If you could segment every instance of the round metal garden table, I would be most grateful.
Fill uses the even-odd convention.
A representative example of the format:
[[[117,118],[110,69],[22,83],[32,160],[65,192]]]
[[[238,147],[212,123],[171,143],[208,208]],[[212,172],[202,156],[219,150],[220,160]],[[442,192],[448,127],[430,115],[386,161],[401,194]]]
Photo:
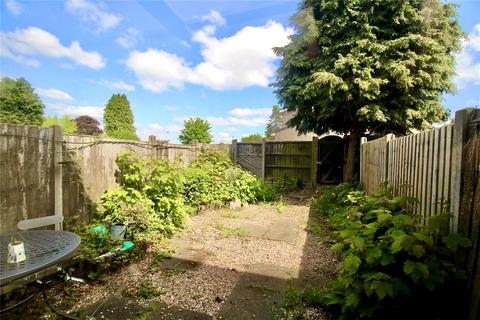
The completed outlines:
[[[33,230],[29,231],[22,231],[0,235],[0,287],[13,281],[35,273],[45,269],[71,257],[80,244],[80,237],[73,233],[65,231],[43,230]],[[12,237],[24,242],[26,261],[15,263],[7,263],[8,245]]]

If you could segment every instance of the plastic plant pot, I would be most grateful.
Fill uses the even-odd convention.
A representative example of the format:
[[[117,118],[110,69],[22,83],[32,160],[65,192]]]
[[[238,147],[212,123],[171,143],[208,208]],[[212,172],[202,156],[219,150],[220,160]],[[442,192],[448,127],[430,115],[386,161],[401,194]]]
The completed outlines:
[[[110,233],[111,239],[116,240],[123,240],[125,236],[126,229],[126,225],[116,223],[118,224],[112,224]]]

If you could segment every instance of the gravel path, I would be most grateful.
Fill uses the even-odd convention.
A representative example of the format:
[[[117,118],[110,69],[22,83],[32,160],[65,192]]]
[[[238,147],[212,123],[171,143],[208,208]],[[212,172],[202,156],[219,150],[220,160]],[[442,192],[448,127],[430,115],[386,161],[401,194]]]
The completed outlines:
[[[87,315],[95,314],[96,319],[271,319],[272,310],[281,303],[285,288],[291,283],[301,286],[325,284],[334,274],[337,262],[335,256],[328,249],[329,245],[317,233],[307,231],[314,225],[321,227],[322,223],[310,216],[308,202],[287,197],[282,204],[263,205],[251,205],[234,210],[230,209],[209,210],[192,217],[186,229],[167,242],[166,247],[175,248],[171,258],[155,263],[151,254],[138,263],[122,269],[108,277],[105,281],[86,285],[76,284],[70,290],[75,292],[76,305],[88,306],[82,314]],[[306,319],[324,319],[323,314],[310,309]],[[141,287],[153,288],[154,294],[138,295]],[[69,311],[79,311],[77,306]],[[55,288],[49,294],[56,295]],[[57,288],[59,296],[62,288]]]

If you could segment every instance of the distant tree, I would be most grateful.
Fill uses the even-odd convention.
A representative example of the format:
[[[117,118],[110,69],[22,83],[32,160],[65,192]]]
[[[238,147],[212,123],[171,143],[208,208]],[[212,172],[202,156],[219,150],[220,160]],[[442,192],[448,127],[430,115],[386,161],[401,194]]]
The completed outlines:
[[[184,128],[181,132],[179,136],[179,140],[184,144],[191,144],[195,142],[202,143],[211,143],[213,139],[211,132],[210,133],[211,127],[209,122],[200,118],[191,118],[184,121]]]
[[[282,115],[280,107],[278,105],[274,105],[272,108],[272,112],[266,127],[265,136],[267,139],[271,139],[276,132],[282,128],[283,124]]]
[[[102,134],[104,132],[100,129],[99,125],[100,125],[99,121],[92,117],[85,115],[76,118],[75,121],[77,125],[77,134],[88,135],[97,136]]]
[[[262,141],[264,137],[259,133],[254,133],[256,134],[251,134],[247,136],[242,137],[241,142],[246,143],[260,142]]]
[[[53,125],[58,125],[62,127],[62,129],[63,133],[68,134],[73,134],[77,133],[77,126],[76,122],[67,115],[65,115],[60,118],[57,116],[48,116],[45,118],[42,126],[45,127],[49,127]]]
[[[44,105],[38,96],[34,91],[29,82],[22,78],[14,80],[7,77],[3,77],[0,82],[0,122],[18,124],[41,126],[44,118]]]
[[[127,96],[124,94],[113,94],[108,102],[104,111],[104,124],[105,134],[110,137],[133,140],[139,140],[134,125],[134,119]]]
[[[411,128],[422,129],[435,122],[445,120],[449,114],[442,105],[441,95],[454,89],[452,78],[455,73],[455,60],[452,53],[460,48],[460,39],[463,34],[456,18],[455,5],[438,0],[384,0],[380,1],[362,0],[333,0],[329,1],[303,0],[299,7],[299,11],[293,19],[297,32],[286,47],[274,49],[282,58],[274,87],[279,100],[284,108],[295,113],[289,123],[301,133],[312,132],[323,134],[331,130],[349,136],[344,180],[353,180],[356,169],[355,161],[361,135],[367,132],[381,134],[391,132],[404,135]]]

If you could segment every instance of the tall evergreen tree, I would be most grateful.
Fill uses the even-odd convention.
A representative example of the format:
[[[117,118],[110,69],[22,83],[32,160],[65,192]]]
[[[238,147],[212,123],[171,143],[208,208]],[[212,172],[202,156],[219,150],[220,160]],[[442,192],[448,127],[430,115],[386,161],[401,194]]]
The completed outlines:
[[[14,80],[7,77],[3,77],[0,82],[0,122],[9,123],[41,126],[44,118],[44,105],[38,96],[34,91],[29,82],[22,78]]]
[[[271,139],[276,132],[282,128],[283,124],[281,111],[279,106],[275,104],[272,108],[272,112],[270,116],[269,121],[266,126],[265,136],[267,139]]]
[[[139,140],[134,125],[134,119],[127,96],[124,94],[113,94],[106,106],[104,112],[104,127],[106,135],[110,137],[133,140]]]
[[[301,132],[315,131],[318,135],[331,130],[349,135],[345,181],[352,180],[355,172],[355,155],[360,137],[364,132],[406,134],[410,128],[423,129],[433,122],[447,119],[448,113],[441,104],[441,94],[455,89],[452,80],[455,62],[452,52],[460,48],[460,39],[463,34],[457,21],[454,5],[434,0],[384,0],[380,1],[362,0],[333,0],[329,1],[305,0],[293,20],[296,25],[297,33],[293,35],[291,43],[282,48],[276,48],[276,52],[283,58],[277,73],[276,92],[283,107],[296,113],[290,123]]]

